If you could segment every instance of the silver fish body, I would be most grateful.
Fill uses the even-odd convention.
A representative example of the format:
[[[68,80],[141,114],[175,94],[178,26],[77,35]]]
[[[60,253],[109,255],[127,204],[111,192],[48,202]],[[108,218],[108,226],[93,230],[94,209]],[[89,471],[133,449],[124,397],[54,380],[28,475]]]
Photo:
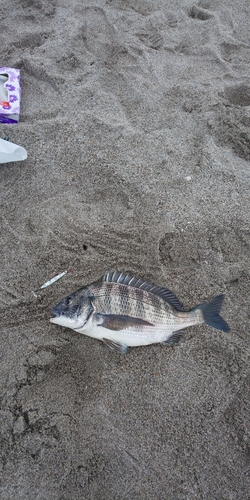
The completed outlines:
[[[104,275],[101,281],[82,288],[65,298],[56,306],[51,311],[54,316],[50,321],[59,325],[71,328],[77,332],[102,340],[111,348],[121,352],[126,352],[127,347],[140,346],[161,342],[171,345],[178,343],[183,333],[183,329],[189,326],[205,323],[224,331],[229,331],[228,325],[219,314],[224,296],[220,295],[214,298],[210,303],[202,304],[189,311],[185,311],[182,305],[175,295],[167,289],[118,271],[112,273],[108,272]]]

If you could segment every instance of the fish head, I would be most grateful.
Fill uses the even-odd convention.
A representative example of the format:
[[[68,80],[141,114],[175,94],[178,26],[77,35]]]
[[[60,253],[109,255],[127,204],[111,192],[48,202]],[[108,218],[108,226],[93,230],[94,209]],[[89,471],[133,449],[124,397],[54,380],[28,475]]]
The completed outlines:
[[[50,318],[50,322],[66,327],[70,328],[75,330],[83,328],[89,319],[94,308],[92,304],[93,297],[86,288],[82,288],[64,298],[51,310],[52,318]]]

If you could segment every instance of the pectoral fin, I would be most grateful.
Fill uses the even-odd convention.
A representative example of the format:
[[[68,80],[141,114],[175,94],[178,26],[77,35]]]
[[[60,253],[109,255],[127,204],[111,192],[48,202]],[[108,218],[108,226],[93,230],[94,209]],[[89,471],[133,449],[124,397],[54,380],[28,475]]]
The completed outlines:
[[[95,315],[97,322],[97,326],[101,326],[104,328],[111,330],[117,331],[126,329],[130,327],[137,326],[154,326],[153,324],[141,319],[123,315],[108,315],[100,313]]]
[[[103,338],[103,342],[111,349],[116,351],[117,352],[121,354],[125,354],[128,346],[126,344],[122,344],[118,342],[113,341],[108,339]]]
[[[180,339],[184,333],[184,331],[180,330],[175,332],[165,341],[164,340],[164,344],[171,346],[176,345],[178,344]]]

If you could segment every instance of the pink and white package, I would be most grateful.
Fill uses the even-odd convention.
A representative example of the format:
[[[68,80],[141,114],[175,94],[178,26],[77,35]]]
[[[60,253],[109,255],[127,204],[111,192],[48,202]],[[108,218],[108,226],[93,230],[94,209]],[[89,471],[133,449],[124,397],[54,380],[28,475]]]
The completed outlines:
[[[0,70],[0,123],[8,123],[10,124],[19,122],[20,106],[21,91],[20,82],[20,70],[6,67],[1,67]]]

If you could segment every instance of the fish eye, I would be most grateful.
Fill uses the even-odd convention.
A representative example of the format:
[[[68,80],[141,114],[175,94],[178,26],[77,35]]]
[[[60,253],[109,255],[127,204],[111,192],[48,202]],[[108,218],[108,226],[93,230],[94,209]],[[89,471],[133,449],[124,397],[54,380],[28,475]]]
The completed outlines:
[[[66,304],[66,306],[72,305],[71,304],[73,300],[72,296],[68,296],[65,300]]]

